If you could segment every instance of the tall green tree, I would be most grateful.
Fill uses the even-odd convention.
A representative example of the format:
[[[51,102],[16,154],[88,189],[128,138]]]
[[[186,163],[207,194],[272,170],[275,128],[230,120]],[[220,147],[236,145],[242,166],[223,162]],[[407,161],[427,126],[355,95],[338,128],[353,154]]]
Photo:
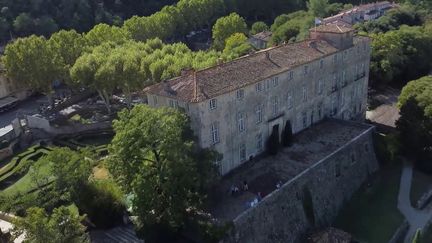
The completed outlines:
[[[309,0],[307,3],[307,7],[310,12],[317,17],[321,17],[319,18],[325,17],[327,13],[326,10],[327,10],[329,5],[329,1],[327,0]]]
[[[52,214],[48,214],[44,209],[35,207],[27,209],[26,217],[22,218],[17,218],[14,223],[13,235],[17,237],[24,234],[26,242],[41,243],[51,242],[54,243],[62,243],[66,242],[73,243],[81,243],[90,242],[89,237],[85,232],[85,228],[80,222],[85,218],[68,208],[63,206],[53,210]]]
[[[244,19],[236,13],[231,13],[230,15],[223,17],[219,18],[214,25],[212,29],[213,45],[216,50],[222,50],[225,46],[225,40],[229,37],[235,33],[240,33],[247,34],[247,26]]]
[[[53,34],[48,41],[48,45],[53,52],[57,61],[61,64],[61,75],[62,79],[68,83],[71,83],[70,75],[69,71],[71,67],[75,64],[76,60],[80,57],[85,50],[87,45],[85,40],[82,35],[73,30],[65,31],[67,30],[62,30],[58,32]]]
[[[251,35],[255,35],[256,34],[264,31],[268,31],[269,29],[269,27],[265,22],[259,21],[257,22],[255,22],[251,27],[250,35],[251,33]]]
[[[226,39],[226,42],[225,47],[223,51],[223,58],[226,60],[232,60],[241,56],[245,55],[251,51],[252,47],[247,38],[243,33],[236,33]]]
[[[7,75],[15,82],[19,83],[23,87],[27,87],[35,91],[41,92],[51,97],[52,93],[52,83],[61,76],[61,65],[53,50],[49,47],[47,40],[43,37],[33,36],[24,38],[20,38],[6,46],[5,53],[2,59],[3,62],[7,71]]]
[[[427,76],[417,80],[411,81],[403,88],[398,101],[398,105],[400,109],[400,117],[396,124],[398,130],[399,130],[402,147],[403,152],[414,157],[419,167],[426,172],[432,173],[432,165],[431,161],[432,157],[432,134],[432,77]]]
[[[187,115],[179,111],[168,108],[153,109],[145,105],[138,105],[129,110],[124,110],[118,114],[118,120],[114,121],[113,126],[116,134],[109,147],[110,155],[108,166],[111,173],[126,193],[133,195],[132,206],[134,215],[138,216],[140,226],[147,234],[156,233],[151,231],[156,228],[167,228],[173,231],[177,230],[182,226],[189,215],[202,207],[203,192],[214,177],[214,167],[211,161],[216,160],[213,152],[201,152],[192,138],[192,134]]]
[[[107,63],[109,54],[114,48],[113,43],[109,42],[102,45],[94,49],[92,53],[87,53],[78,58],[76,62],[70,71],[71,78],[75,85],[82,87],[86,87],[97,91],[100,97],[105,104],[109,113],[111,113],[111,106],[110,102],[113,92],[118,85],[116,77],[111,75],[114,73],[114,67],[108,64]]]

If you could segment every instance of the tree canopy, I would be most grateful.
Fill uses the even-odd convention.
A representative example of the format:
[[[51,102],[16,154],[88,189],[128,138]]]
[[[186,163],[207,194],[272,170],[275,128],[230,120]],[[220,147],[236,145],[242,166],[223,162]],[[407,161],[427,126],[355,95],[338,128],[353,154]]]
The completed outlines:
[[[411,156],[415,157],[418,166],[423,170],[432,174],[432,165],[431,161],[432,157],[432,137],[431,133],[432,129],[432,77],[426,76],[410,82],[403,88],[398,101],[398,105],[400,109],[400,117],[396,124],[400,134],[400,140],[403,145],[403,151]]]
[[[110,156],[108,166],[110,171],[127,194],[133,195],[132,205],[134,215],[138,216],[140,226],[148,234],[157,232],[148,232],[153,229],[161,227],[170,229],[174,231],[184,224],[186,218],[193,212],[201,208],[204,188],[209,184],[214,176],[214,167],[212,163],[215,159],[211,152],[199,152],[198,148],[193,139],[186,114],[170,108],[155,109],[144,105],[138,105],[131,109],[120,112],[113,125],[116,134],[109,148]]]
[[[40,243],[52,242],[55,243],[61,243],[65,242],[76,243],[90,242],[89,237],[85,232],[85,227],[80,223],[85,217],[80,216],[77,211],[74,211],[69,208],[63,206],[53,210],[52,214],[48,214],[44,209],[35,207],[28,209],[24,218],[17,218],[14,223],[13,235],[17,237],[23,233],[25,236],[25,240],[29,242]]]
[[[3,62],[7,71],[7,75],[15,81],[21,84],[25,87],[29,87],[36,91],[38,91],[46,94],[50,94],[52,90],[52,86],[51,84],[61,76],[60,60],[55,55],[54,51],[49,46],[47,40],[43,37],[38,37],[33,35],[25,38],[20,38],[17,40],[6,46],[5,53],[2,59]]]
[[[240,33],[247,34],[247,26],[244,19],[236,13],[231,13],[230,15],[223,17],[219,18],[214,25],[212,29],[213,47],[217,50],[222,50],[225,46],[225,40],[229,37],[235,33]]]

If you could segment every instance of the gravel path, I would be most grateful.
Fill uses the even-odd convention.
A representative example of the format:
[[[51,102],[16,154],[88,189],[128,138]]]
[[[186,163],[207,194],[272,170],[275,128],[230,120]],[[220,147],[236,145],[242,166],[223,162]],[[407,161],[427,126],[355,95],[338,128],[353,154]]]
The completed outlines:
[[[412,207],[410,200],[410,193],[412,178],[412,167],[411,163],[405,162],[402,172],[400,183],[400,188],[398,198],[398,208],[405,217],[408,222],[409,222],[410,226],[404,241],[406,243],[411,243],[414,235],[417,229],[423,229],[426,225],[429,220],[432,219],[432,212],[431,208],[427,207],[425,209],[421,210]]]

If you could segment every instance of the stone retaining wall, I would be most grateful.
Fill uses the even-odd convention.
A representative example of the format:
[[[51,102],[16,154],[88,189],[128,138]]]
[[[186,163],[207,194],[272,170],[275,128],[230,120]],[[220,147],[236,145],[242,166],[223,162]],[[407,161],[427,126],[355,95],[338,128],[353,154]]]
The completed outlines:
[[[348,201],[356,190],[367,180],[370,175],[379,169],[373,148],[372,135],[375,128],[371,127],[349,142],[284,184],[281,188],[265,197],[256,207],[248,209],[233,220],[234,226],[232,231],[223,242],[301,242],[303,235],[310,229],[328,226],[333,222],[342,206]]]

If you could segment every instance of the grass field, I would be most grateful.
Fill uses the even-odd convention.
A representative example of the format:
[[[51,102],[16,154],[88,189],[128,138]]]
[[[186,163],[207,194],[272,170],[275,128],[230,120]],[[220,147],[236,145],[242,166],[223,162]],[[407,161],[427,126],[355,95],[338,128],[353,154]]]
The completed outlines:
[[[391,165],[393,166],[383,167],[378,174],[371,187],[362,189],[356,193],[348,204],[340,213],[335,222],[335,226],[352,234],[358,240],[362,242],[377,243],[388,242],[396,230],[402,223],[404,218],[397,208],[397,200],[399,188],[401,169],[401,165]]]
[[[432,189],[432,175],[429,175],[422,172],[414,168],[413,172],[413,176],[411,188],[410,197],[411,203],[414,208],[415,206],[416,208],[417,202],[421,197],[422,195]]]

